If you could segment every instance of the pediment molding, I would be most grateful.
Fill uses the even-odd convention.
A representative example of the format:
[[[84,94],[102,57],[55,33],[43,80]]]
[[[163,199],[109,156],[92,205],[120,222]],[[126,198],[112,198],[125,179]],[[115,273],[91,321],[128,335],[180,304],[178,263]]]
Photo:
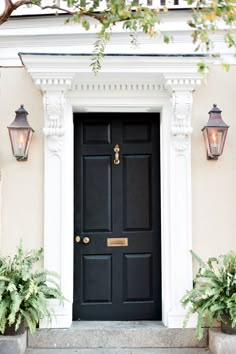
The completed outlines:
[[[91,57],[89,56],[38,54],[22,53],[21,58],[36,85],[44,94],[45,120],[44,133],[47,138],[48,146],[51,152],[58,153],[61,149],[65,130],[64,111],[65,102],[69,100],[72,106],[82,105],[83,109],[87,110],[87,101],[91,105],[92,100],[96,101],[95,106],[112,107],[112,105],[127,107],[127,102],[132,102],[133,107],[140,107],[141,102],[145,102],[146,106],[151,105],[155,106],[156,97],[170,99],[170,104],[172,108],[172,114],[170,118],[170,125],[171,141],[176,150],[186,150],[190,142],[189,138],[192,132],[191,121],[192,99],[192,91],[201,84],[202,75],[197,72],[197,66],[198,58],[160,57],[138,56],[117,56],[105,57],[102,70],[98,75],[93,74],[89,66]]]

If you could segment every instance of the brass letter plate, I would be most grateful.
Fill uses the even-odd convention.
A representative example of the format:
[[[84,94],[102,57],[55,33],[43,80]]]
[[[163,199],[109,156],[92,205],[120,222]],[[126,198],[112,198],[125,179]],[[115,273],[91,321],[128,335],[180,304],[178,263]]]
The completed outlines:
[[[107,238],[107,247],[117,247],[128,246],[128,238]]]

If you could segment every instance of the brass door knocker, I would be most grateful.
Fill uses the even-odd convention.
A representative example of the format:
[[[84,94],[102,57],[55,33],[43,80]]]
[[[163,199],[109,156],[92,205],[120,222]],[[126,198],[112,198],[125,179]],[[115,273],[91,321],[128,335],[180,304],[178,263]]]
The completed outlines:
[[[120,148],[118,144],[116,144],[114,148],[115,156],[114,163],[115,165],[119,165],[120,163],[119,154]]]

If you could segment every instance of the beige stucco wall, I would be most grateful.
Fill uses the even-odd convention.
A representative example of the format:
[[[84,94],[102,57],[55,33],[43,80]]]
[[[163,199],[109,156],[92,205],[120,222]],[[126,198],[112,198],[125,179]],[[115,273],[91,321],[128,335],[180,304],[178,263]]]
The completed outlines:
[[[193,117],[192,154],[192,180],[193,202],[193,248],[202,258],[206,258],[210,256],[216,256],[230,250],[236,250],[236,68],[232,66],[229,72],[225,72],[220,66],[211,70],[205,83],[194,92]],[[201,130],[208,120],[208,113],[212,106],[215,102],[222,111],[222,116],[225,122],[230,125],[223,155],[216,161],[210,161],[206,159],[205,147]]]
[[[193,115],[192,158],[193,221],[193,249],[203,258],[225,252],[231,249],[236,250],[236,103],[236,68],[232,68],[228,73],[219,67],[211,70],[206,82],[194,92]],[[21,238],[26,248],[37,248],[43,245],[43,136],[42,132],[43,118],[42,96],[40,92],[35,86],[25,68],[1,68],[0,73],[0,105],[1,109],[0,122],[0,157],[2,176],[2,203],[0,243],[1,251],[5,254],[13,253]],[[201,129],[206,123],[208,118],[208,113],[214,102],[222,109],[223,118],[230,126],[228,137],[223,156],[217,161],[207,161]],[[27,162],[17,162],[12,154],[6,126],[16,117],[14,112],[23,103],[29,114],[29,121],[35,131],[29,153],[29,158]]]
[[[0,245],[2,254],[10,254],[14,253],[19,240],[23,239],[23,245],[27,248],[37,248],[43,245],[43,137],[42,132],[43,116],[42,95],[36,87],[29,75],[24,68],[0,68],[0,135],[0,166],[2,174],[2,188],[1,235],[1,243]],[[28,119],[30,124],[35,131],[32,141],[27,162],[17,162],[12,153],[7,129],[7,125],[11,123],[15,117],[15,112],[20,106],[20,104],[25,104],[25,109],[29,112]]]

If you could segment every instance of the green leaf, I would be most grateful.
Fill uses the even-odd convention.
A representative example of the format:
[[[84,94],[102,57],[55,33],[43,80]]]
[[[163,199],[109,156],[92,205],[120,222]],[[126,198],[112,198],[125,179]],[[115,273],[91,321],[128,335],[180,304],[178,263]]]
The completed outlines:
[[[89,22],[85,19],[82,20],[82,25],[85,30],[89,30],[90,26]]]
[[[198,262],[201,267],[205,267],[206,268],[207,266],[203,261],[194,251],[190,250],[191,253],[194,259]],[[198,65],[204,64],[202,63]]]
[[[164,41],[164,43],[169,44],[171,41],[171,37],[168,35],[164,35],[163,39]]]
[[[204,62],[200,62],[196,65],[198,65],[198,71],[203,74],[207,73],[209,69],[208,65]]]
[[[80,16],[77,14],[79,13],[75,13],[73,16],[73,20],[75,23],[79,23],[80,21]]]
[[[75,3],[75,1],[73,0],[65,0],[67,1],[67,5],[68,7],[72,7]]]

